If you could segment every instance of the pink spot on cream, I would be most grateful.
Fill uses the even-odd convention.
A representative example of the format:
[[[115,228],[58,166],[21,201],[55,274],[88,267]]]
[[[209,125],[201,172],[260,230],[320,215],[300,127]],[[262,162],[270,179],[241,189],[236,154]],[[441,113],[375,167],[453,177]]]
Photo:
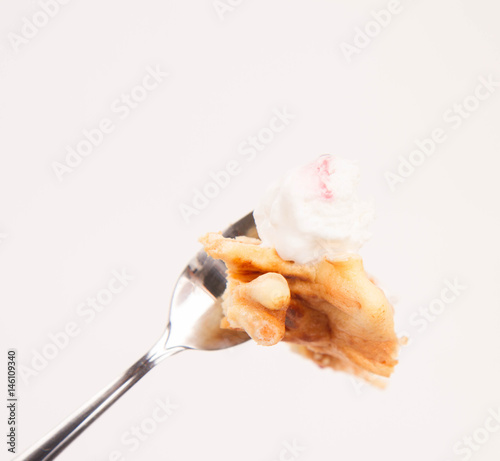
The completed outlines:
[[[327,200],[334,199],[332,190],[328,186],[328,179],[335,171],[332,164],[333,157],[326,155],[319,158],[315,170],[316,176],[317,174],[319,192],[321,197]]]

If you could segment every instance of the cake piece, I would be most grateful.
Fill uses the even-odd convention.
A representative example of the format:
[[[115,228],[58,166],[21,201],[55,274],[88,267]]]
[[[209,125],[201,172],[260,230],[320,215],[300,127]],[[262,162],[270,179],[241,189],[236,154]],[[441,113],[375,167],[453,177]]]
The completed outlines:
[[[259,239],[228,239],[217,233],[209,233],[200,239],[210,257],[223,260],[227,266],[228,282],[222,306],[225,317],[220,325],[225,328],[244,329],[257,344],[269,346],[283,340],[295,345],[294,349],[315,361],[318,365],[348,372],[373,382],[376,375],[388,378],[397,362],[398,340],[394,332],[393,309],[381,289],[372,283],[364,271],[361,257],[354,256],[342,261],[330,261],[325,258],[313,264],[300,264],[282,259],[273,248],[263,246]]]
[[[222,304],[224,316],[221,327],[245,330],[257,344],[269,346],[285,341],[292,344],[295,350],[321,366],[349,372],[376,384],[381,384],[380,378],[389,378],[396,364],[399,342],[394,331],[393,310],[384,293],[366,274],[358,250],[370,236],[368,229],[374,215],[372,204],[358,199],[356,192],[359,173],[355,162],[325,154],[308,165],[292,170],[268,189],[254,211],[254,216],[259,238],[238,237],[234,239],[225,238],[219,233],[208,233],[200,239],[210,257],[223,260],[227,267],[227,285]]]

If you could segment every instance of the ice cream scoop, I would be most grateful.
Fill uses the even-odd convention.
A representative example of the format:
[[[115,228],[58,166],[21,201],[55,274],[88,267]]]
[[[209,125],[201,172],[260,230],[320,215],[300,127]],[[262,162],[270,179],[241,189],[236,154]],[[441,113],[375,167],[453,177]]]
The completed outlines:
[[[316,261],[325,257],[333,261],[345,259],[356,252],[371,235],[368,228],[374,217],[374,208],[370,202],[360,201],[355,190],[359,180],[359,170],[356,162],[331,155],[323,155],[312,163],[292,170],[267,190],[254,212],[258,234],[264,245],[274,247],[281,258],[303,264]]]

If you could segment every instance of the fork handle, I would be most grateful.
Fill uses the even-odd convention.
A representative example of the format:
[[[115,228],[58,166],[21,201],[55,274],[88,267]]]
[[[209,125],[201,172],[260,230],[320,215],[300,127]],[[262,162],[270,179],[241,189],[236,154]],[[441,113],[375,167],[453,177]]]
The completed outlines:
[[[176,347],[165,349],[158,353],[155,345],[151,350],[133,365],[120,377],[99,393],[95,397],[80,408],[33,446],[22,454],[12,460],[15,461],[42,461],[54,459],[58,455],[92,423],[154,367],[162,359],[180,352],[186,348]]]

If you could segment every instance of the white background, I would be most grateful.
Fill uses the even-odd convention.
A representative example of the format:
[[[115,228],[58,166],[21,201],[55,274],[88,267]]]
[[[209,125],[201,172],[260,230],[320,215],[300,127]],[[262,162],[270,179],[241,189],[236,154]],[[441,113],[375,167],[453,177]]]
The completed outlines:
[[[2,358],[10,346],[18,349],[19,365],[32,370],[32,361],[70,321],[78,324],[79,334],[37,373],[19,381],[18,449],[27,448],[140,357],[162,332],[172,288],[183,266],[200,247],[196,238],[208,231],[219,231],[254,207],[263,188],[288,168],[309,162],[323,152],[359,160],[362,176],[360,196],[374,198],[378,214],[371,241],[361,250],[366,266],[396,298],[396,328],[412,337],[386,391],[375,390],[342,374],[322,369],[290,352],[284,343],[268,349],[249,343],[231,350],[209,353],[187,352],[169,359],[147,376],[61,455],[60,460],[107,460],[115,449],[127,460],[275,460],[279,459],[324,460],[450,461],[469,458],[452,449],[470,435],[489,438],[473,455],[474,461],[497,461],[500,451],[500,433],[481,430],[490,412],[500,407],[500,334],[498,235],[500,86],[456,129],[442,115],[474,92],[480,76],[500,81],[499,4],[493,0],[406,0],[386,28],[349,61],[339,48],[342,42],[352,44],[357,29],[372,20],[371,12],[388,7],[385,1],[245,1],[219,17],[211,1],[70,1],[35,36],[15,49],[10,33],[20,34],[24,21],[42,9],[37,1],[19,0],[0,4],[0,289]],[[60,182],[53,170],[53,162],[65,162],[66,148],[84,140],[82,130],[95,128],[103,118],[111,118],[116,130]],[[186,222],[178,209],[210,181],[209,172],[221,171],[230,160],[238,160],[241,170],[201,213]],[[414,139],[427,137],[439,126],[447,132],[447,140],[392,192],[385,177],[415,150]],[[140,83],[150,65],[170,73],[124,121],[112,109],[112,103]],[[113,271],[125,268],[135,279],[89,322],[76,312],[77,306],[107,286]],[[274,110],[286,107],[295,119],[251,161],[239,152],[238,145],[267,126]],[[177,407],[134,452],[120,440],[131,427],[147,424],[159,400],[169,399]],[[418,311],[440,296],[445,280],[467,286],[433,321],[422,321]],[[303,447],[298,455],[282,452],[285,442]],[[11,459],[2,440],[1,459]],[[2,435],[8,429],[4,416],[0,424]]]

